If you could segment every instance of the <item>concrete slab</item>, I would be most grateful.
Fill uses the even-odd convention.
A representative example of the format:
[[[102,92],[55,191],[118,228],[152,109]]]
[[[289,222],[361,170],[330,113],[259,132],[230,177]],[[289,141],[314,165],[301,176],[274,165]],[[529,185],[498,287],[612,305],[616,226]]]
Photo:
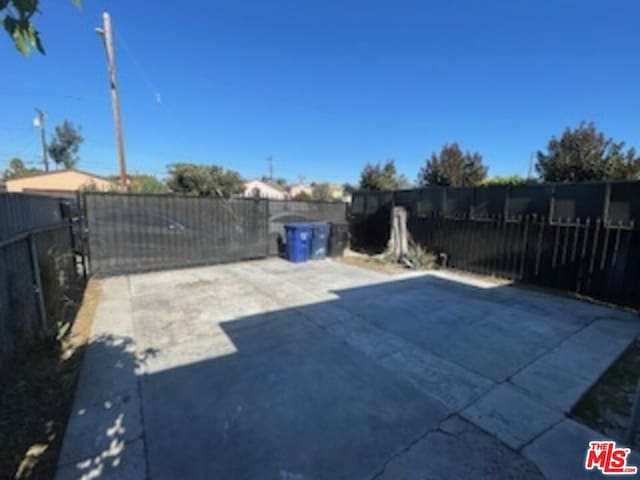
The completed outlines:
[[[129,337],[117,337],[110,336],[96,338],[87,346],[75,397],[76,408],[86,408],[92,405],[105,403],[112,400],[118,396],[134,393],[138,387],[138,365],[135,346]]]
[[[122,444],[133,441],[141,436],[143,430],[138,385],[138,357],[132,324],[128,280],[122,277],[103,280],[103,294],[96,309],[89,343],[87,347],[71,414],[67,425],[59,463],[68,464],[108,456]]]
[[[461,413],[463,417],[477,425],[485,431],[495,436],[512,448],[517,450],[551,427],[561,421],[564,417],[561,411],[550,407],[534,400],[523,391],[509,384],[500,384]]]
[[[603,474],[596,470],[586,471],[584,467],[586,455],[590,441],[608,440],[606,437],[571,419],[566,419],[542,435],[523,450],[523,455],[535,463],[545,476],[550,480],[574,480],[580,478],[603,478]],[[633,451],[626,464],[640,467],[640,455]],[[634,476],[624,475],[615,475],[619,477],[634,478]]]
[[[532,464],[513,450],[545,437],[562,419],[573,401],[620,354],[640,329],[636,319],[623,312],[474,279],[447,272],[390,276],[326,260],[298,265],[274,259],[106,279],[100,302],[60,460],[59,478],[278,478],[282,479],[459,478],[540,478]],[[466,419],[444,418],[459,410]]]
[[[546,366],[566,372],[571,375],[585,380],[589,383],[594,383],[607,369],[626,349],[637,335],[640,322],[635,324],[617,320],[604,320],[595,322],[587,326],[547,353],[543,358]]]
[[[533,463],[526,460],[503,444],[471,424],[458,417],[454,416],[443,423],[438,430],[430,432],[407,450],[389,461],[384,467],[377,479],[384,480],[412,480],[433,479],[462,480],[472,479],[477,480],[531,480],[544,478]],[[453,456],[456,460],[452,461]]]
[[[494,384],[489,380],[433,355],[408,345],[396,352],[381,359],[379,363],[400,376],[406,377],[415,385],[427,394],[443,403],[451,411],[456,412],[471,404],[475,400],[490,389]]]
[[[570,412],[592,385],[592,381],[568,370],[563,364],[559,365],[550,361],[544,355],[510,379],[511,383],[527,391],[536,398],[542,401],[556,406],[566,413]]]
[[[381,459],[389,457],[439,423],[446,414],[445,409],[406,382],[402,381],[337,340],[327,335],[289,343],[261,354],[244,354],[252,349],[237,338],[237,353],[220,358],[207,360],[145,376],[143,383],[143,395],[150,474],[153,479],[197,478],[370,478],[379,468]]]
[[[132,441],[142,436],[142,425],[139,398],[126,392],[101,403],[84,406],[75,405],[68,422],[62,451],[59,460],[61,464],[76,462],[108,452],[118,444]]]
[[[56,473],[55,480],[88,480],[92,479],[111,480],[144,480],[148,479],[146,468],[146,459],[142,439],[127,443],[120,442],[112,445],[108,450],[102,451],[99,455],[61,466]]]

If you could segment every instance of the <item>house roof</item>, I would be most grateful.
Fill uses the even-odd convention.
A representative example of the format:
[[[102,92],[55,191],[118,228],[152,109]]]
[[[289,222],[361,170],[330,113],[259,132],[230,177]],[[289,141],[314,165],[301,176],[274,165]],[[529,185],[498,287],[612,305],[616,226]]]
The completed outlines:
[[[261,183],[274,189],[283,193],[287,193],[287,192],[286,188],[285,188],[276,182],[268,180],[255,179],[247,182],[248,183],[254,182],[255,183]]]
[[[73,168],[69,168],[71,169],[57,170],[46,172],[40,172],[28,174],[23,176],[6,180],[5,183],[7,183],[19,180],[23,180],[29,178],[41,177],[46,176],[50,176],[69,172],[73,172],[84,175],[99,179],[105,181],[113,181],[108,178],[88,172]]]

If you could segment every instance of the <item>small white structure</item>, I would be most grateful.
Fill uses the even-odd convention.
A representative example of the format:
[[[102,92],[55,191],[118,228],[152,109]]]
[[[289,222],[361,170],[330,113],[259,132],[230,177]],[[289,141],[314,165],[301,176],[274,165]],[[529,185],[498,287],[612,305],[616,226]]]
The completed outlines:
[[[245,186],[244,197],[253,198],[266,198],[276,200],[285,200],[290,197],[285,188],[274,182],[258,180],[245,181]]]

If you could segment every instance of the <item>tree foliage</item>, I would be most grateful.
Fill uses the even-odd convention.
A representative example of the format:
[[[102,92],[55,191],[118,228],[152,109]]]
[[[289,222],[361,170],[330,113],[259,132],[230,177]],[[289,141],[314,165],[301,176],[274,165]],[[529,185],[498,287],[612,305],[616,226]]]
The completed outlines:
[[[304,191],[300,191],[300,192],[296,194],[293,198],[293,200],[306,201],[311,201],[312,199],[311,195]]]
[[[45,52],[39,33],[32,20],[36,13],[40,13],[39,8],[40,0],[0,0],[0,15],[2,19],[4,29],[11,38],[15,46],[20,53],[27,56],[34,49],[44,54]],[[80,0],[71,0],[78,8],[80,5]]]
[[[50,156],[57,166],[62,166],[66,169],[75,167],[79,160],[78,154],[79,148],[84,139],[80,133],[80,127],[76,128],[70,121],[66,120],[61,124],[55,127],[55,134],[49,143],[48,150]]]
[[[145,174],[131,175],[130,180],[129,191],[133,193],[146,193],[150,194],[165,193],[169,192],[167,186],[154,176]]]
[[[343,190],[346,195],[350,195],[357,191],[357,187],[347,182],[342,185]]]
[[[178,193],[183,193],[191,195],[206,196],[222,196],[227,198],[234,194],[240,194],[244,192],[244,181],[238,172],[231,170],[227,170],[220,166],[216,165],[199,165],[187,163],[177,163],[169,166],[169,177],[167,181],[167,185],[171,191]]]
[[[459,187],[463,187],[476,186],[482,183],[486,177],[488,169],[483,163],[483,158],[481,154],[477,152],[463,152],[457,143],[453,143],[444,145],[439,153],[432,153],[430,158],[426,160],[418,175],[418,183],[423,186],[428,185],[433,185]]]
[[[313,188],[311,195],[311,199],[317,201],[333,201],[334,199],[331,184],[322,182],[320,183],[316,183]]]
[[[536,169],[543,181],[552,182],[576,182],[602,180],[625,180],[638,179],[640,175],[640,159],[633,148],[625,149],[625,142],[616,142],[599,131],[593,122],[588,123],[582,122],[576,129],[566,128],[560,138],[554,137],[549,141],[546,152],[538,151]]]
[[[493,186],[516,185],[521,185],[529,183],[535,183],[535,180],[527,179],[519,175],[515,174],[514,175],[496,176],[491,177],[486,179],[482,182],[482,185],[487,186]]]
[[[12,179],[19,178],[31,175],[35,173],[39,173],[42,171],[36,168],[30,168],[26,167],[24,163],[20,158],[14,157],[9,163],[9,168],[4,171],[2,177],[4,180],[8,180]]]
[[[361,173],[360,184],[360,189],[367,191],[384,191],[400,189],[409,187],[409,183],[404,175],[398,174],[394,160],[390,159],[383,163],[379,162],[374,164],[368,162]]]

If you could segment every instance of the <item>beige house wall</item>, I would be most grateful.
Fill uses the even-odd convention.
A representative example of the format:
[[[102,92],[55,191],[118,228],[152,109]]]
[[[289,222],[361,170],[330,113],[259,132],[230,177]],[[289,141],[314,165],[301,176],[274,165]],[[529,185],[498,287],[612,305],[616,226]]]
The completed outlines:
[[[74,170],[65,170],[63,171],[46,173],[44,174],[8,180],[6,182],[6,188],[7,192],[37,193],[55,195],[71,194],[79,190],[87,188],[94,188],[100,191],[108,191],[114,188],[114,183],[101,177]]]

